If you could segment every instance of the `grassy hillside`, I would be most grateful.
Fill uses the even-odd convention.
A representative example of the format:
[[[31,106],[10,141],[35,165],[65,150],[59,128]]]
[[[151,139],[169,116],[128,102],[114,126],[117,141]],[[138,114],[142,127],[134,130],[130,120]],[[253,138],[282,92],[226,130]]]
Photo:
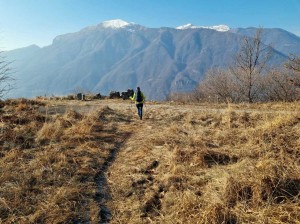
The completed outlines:
[[[138,120],[135,107],[126,101],[110,100],[85,102],[69,101],[46,101],[17,100],[1,102],[0,168],[0,223],[99,223],[103,222],[118,223],[267,223],[300,223],[300,104],[220,105],[185,105],[148,103],[144,109],[145,115],[143,121]]]

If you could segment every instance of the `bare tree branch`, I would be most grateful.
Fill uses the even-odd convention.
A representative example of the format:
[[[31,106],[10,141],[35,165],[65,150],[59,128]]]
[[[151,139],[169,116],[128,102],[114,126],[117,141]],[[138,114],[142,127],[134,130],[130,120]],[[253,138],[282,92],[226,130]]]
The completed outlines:
[[[300,57],[296,57],[295,55],[291,55],[289,58],[289,62],[285,64],[285,67],[294,71],[300,73]]]
[[[0,51],[0,98],[3,98],[7,93],[13,89],[15,79],[14,81],[14,78],[12,76],[11,64],[12,62],[7,61],[5,57],[4,58],[3,53],[4,52]]]

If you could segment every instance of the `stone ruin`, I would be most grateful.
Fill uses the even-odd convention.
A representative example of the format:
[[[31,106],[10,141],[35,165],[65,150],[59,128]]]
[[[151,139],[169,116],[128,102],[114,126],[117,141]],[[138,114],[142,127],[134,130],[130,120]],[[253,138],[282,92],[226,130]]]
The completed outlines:
[[[75,97],[76,97],[77,100],[81,100],[84,101],[90,99],[102,99],[103,97],[100,93],[93,95],[87,95],[83,93],[77,93]]]
[[[134,92],[134,90],[133,89],[129,89],[125,92],[123,92],[122,91],[121,96],[123,100],[129,99],[129,97],[133,96]]]
[[[130,96],[133,96],[134,92],[134,90],[132,89],[128,89],[127,91],[119,93],[121,92],[117,91],[111,91],[108,96],[104,96],[99,93],[92,96],[90,95],[87,96],[83,93],[77,93],[75,96],[76,99],[79,100],[83,100],[83,101],[87,99],[102,99],[106,98],[113,99],[120,99],[122,98],[124,100],[129,99]]]
[[[120,92],[116,91],[111,91],[109,94],[109,99],[116,99],[120,98]]]
[[[84,102],[85,98],[85,94],[81,93],[77,93],[76,97],[78,101],[79,100],[83,100]]]
[[[130,96],[133,96],[134,92],[133,89],[129,89],[125,92],[121,92],[121,95],[120,92],[115,91],[111,91],[109,95],[109,99],[117,99],[122,98],[124,100],[129,99]]]

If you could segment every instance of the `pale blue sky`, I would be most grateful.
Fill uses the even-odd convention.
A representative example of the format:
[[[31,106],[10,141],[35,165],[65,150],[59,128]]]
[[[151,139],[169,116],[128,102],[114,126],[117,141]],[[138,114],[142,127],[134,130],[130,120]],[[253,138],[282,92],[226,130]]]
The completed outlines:
[[[8,50],[23,47],[33,44],[41,46],[50,45],[55,36],[71,32],[75,32],[87,26],[96,25],[103,21],[114,19],[121,19],[143,25],[147,27],[174,27],[190,23],[201,26],[219,25],[222,24],[230,26],[232,28],[253,26],[257,27],[261,26],[265,28],[282,28],[300,36],[300,0],[0,0],[0,50]]]

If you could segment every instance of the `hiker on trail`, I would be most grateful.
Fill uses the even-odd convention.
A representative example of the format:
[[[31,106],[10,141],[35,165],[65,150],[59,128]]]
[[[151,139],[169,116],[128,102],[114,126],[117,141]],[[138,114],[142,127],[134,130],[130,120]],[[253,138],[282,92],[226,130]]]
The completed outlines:
[[[142,114],[143,107],[143,104],[145,100],[145,97],[143,93],[141,92],[140,87],[137,87],[136,91],[132,97],[129,98],[134,101],[135,101],[136,106],[138,110],[138,114],[141,121],[142,119],[143,112]]]

